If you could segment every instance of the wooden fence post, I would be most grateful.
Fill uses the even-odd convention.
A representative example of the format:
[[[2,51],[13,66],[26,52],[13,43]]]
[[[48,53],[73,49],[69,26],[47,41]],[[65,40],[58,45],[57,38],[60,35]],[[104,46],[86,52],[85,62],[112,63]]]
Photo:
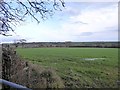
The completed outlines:
[[[11,64],[10,51],[9,52],[10,48],[9,45],[7,45],[4,47],[3,45],[2,50],[3,50],[2,57],[2,79],[4,79],[8,81],[10,81],[10,76]],[[8,89],[9,90],[11,88],[8,86],[3,85],[3,89],[6,89],[4,90]]]

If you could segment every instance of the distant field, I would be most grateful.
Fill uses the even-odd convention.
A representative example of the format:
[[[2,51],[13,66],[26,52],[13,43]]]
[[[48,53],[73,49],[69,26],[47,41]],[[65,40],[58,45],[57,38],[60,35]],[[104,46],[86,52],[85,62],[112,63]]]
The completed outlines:
[[[20,56],[26,60],[28,60],[34,63],[40,64],[40,65],[44,67],[48,67],[53,68],[62,79],[64,81],[64,85],[67,87],[76,87],[80,88],[85,87],[95,87],[99,88],[108,87],[117,87],[118,71],[118,49],[112,48],[18,48],[17,51]]]

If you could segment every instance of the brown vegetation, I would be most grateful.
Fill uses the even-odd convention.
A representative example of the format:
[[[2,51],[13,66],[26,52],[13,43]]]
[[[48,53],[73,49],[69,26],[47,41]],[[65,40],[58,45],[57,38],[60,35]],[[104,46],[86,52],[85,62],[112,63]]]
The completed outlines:
[[[3,52],[2,67],[3,67],[2,72],[2,78],[18,84],[20,84],[27,87],[32,88],[62,88],[64,87],[63,83],[61,79],[55,72],[52,68],[44,68],[38,65],[34,64],[31,63],[24,60],[21,60],[17,54],[16,56],[16,53],[12,48],[8,47],[7,48],[3,48]],[[6,59],[7,61],[7,62],[5,61]]]

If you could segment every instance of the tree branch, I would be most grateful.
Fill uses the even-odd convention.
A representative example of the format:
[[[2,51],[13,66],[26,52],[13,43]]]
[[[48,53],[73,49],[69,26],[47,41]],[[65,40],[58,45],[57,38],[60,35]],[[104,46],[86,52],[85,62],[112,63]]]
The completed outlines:
[[[36,0],[34,0],[34,2],[29,1],[31,0],[26,0],[26,3],[25,1],[23,2],[19,0],[16,0],[15,4],[14,2],[13,4],[11,0],[10,4],[9,2],[4,2],[4,0],[0,0],[0,34],[5,35],[6,32],[10,31],[14,31],[12,25],[13,23],[17,24],[21,22],[22,21],[26,21],[24,19],[26,18],[24,17],[30,16],[39,23],[40,23],[40,18],[36,16],[39,15],[40,15],[43,20],[49,16],[53,15],[53,11],[56,10],[60,10],[61,12],[61,10],[60,6],[65,7],[65,4],[63,0],[53,0],[53,2],[52,2],[49,0],[48,1],[40,0],[39,2]],[[21,6],[19,7],[14,7],[16,6]],[[49,6],[51,5],[54,7]]]

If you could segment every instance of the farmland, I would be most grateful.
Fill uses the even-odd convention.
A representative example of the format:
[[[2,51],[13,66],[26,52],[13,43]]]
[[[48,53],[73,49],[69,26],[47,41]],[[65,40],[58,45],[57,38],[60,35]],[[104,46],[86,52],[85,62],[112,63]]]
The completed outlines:
[[[118,73],[118,49],[116,48],[18,48],[17,51],[18,53],[23,59],[46,68],[51,68],[56,71],[56,72],[60,77],[62,79],[65,86],[65,87],[76,88],[86,88],[90,87],[99,88],[105,88],[109,87],[113,88],[117,87]]]

